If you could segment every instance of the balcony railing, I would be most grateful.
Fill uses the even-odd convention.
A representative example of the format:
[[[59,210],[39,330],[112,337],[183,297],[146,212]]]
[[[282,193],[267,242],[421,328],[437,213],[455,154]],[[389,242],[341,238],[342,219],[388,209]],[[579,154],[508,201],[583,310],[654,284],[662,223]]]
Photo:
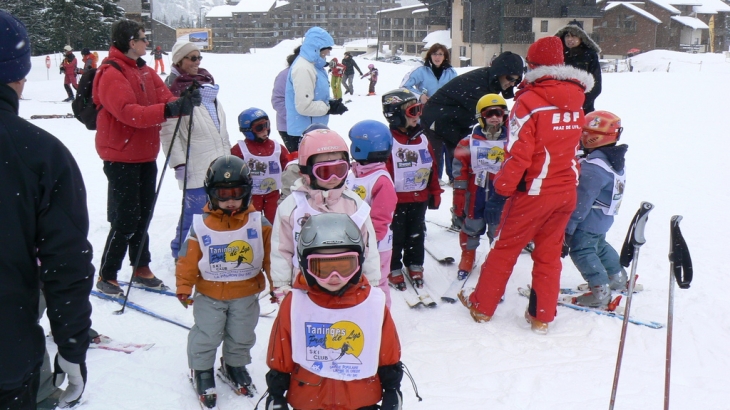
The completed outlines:
[[[598,7],[592,6],[561,6],[561,17],[594,18],[598,18],[602,17],[602,12]]]
[[[534,17],[534,6],[530,4],[531,5],[519,4],[504,4],[504,17]]]
[[[513,44],[532,44],[535,40],[535,32],[519,32],[517,33],[505,33],[504,43]]]

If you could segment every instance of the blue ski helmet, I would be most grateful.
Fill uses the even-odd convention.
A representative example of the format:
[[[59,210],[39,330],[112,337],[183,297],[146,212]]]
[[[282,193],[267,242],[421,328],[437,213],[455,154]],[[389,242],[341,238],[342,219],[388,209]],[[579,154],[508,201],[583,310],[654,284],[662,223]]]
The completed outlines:
[[[253,107],[251,107],[241,112],[238,117],[239,129],[245,136],[249,140],[255,140],[256,136],[251,128],[251,124],[257,120],[264,118],[269,119],[268,115],[263,110]],[[270,133],[270,127],[267,134],[268,136]]]
[[[375,120],[364,120],[355,124],[349,131],[349,137],[351,141],[350,152],[353,159],[357,161],[380,162],[386,161],[390,157],[393,142],[393,138],[388,126]]]

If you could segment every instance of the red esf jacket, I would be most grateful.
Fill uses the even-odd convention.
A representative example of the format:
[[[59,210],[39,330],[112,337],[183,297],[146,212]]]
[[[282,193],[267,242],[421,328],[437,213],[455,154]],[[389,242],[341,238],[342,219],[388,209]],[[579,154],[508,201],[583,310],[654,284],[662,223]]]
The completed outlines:
[[[98,69],[93,81],[93,101],[100,109],[97,118],[96,148],[101,160],[128,163],[139,163],[156,161],[160,147],[160,129],[166,119],[164,115],[165,104],[176,99],[153,69],[147,66],[143,59],[133,60],[112,45],[108,58],[103,62],[114,61],[121,70],[109,64],[102,64]]]
[[[575,190],[578,180],[579,167],[575,158],[584,122],[584,113],[582,107],[585,98],[584,93],[593,87],[593,77],[585,71],[568,66],[541,66],[527,73],[515,97],[515,103],[510,113],[509,122],[509,135],[505,153],[504,165],[493,181],[495,190],[499,195],[510,196],[518,190],[531,195],[554,194]]]
[[[419,191],[409,192],[397,192],[398,203],[407,203],[424,202],[429,201],[429,196],[433,196],[436,204],[440,203],[440,197],[443,190],[440,186],[438,181],[437,166],[433,149],[429,143],[427,148],[432,159],[432,165],[428,185],[423,189]],[[390,127],[391,133],[395,141],[402,145],[417,145],[421,143],[421,140],[427,140],[420,125],[418,125],[412,129],[407,134],[394,127]],[[393,153],[391,153],[391,157],[386,163],[387,169],[392,178],[395,178]]]
[[[288,294],[282,301],[277,318],[272,328],[267,355],[267,365],[272,369],[282,373],[290,374],[290,382],[286,397],[288,404],[295,409],[320,409],[335,410],[354,409],[374,405],[382,399],[382,387],[379,374],[364,379],[345,381],[322,377],[302,367],[293,361],[291,323],[292,294]],[[349,288],[340,297],[326,293],[317,286],[309,287],[300,273],[293,284],[294,288],[306,290],[309,298],[317,305],[329,309],[340,309],[352,307],[364,302],[372,289],[363,276],[358,284]],[[394,365],[400,361],[401,347],[395,325],[388,308],[384,306],[385,312],[383,319],[378,367]]]

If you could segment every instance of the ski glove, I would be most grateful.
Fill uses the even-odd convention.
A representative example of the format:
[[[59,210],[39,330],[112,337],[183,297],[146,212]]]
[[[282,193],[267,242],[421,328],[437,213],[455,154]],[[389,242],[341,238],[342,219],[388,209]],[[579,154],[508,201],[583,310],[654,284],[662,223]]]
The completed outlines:
[[[382,396],[382,402],[380,408],[382,410],[401,410],[402,406],[402,394],[400,390],[394,389],[384,389]]]
[[[54,362],[53,383],[55,387],[60,387],[68,374],[68,384],[65,390],[60,396],[58,404],[58,408],[71,408],[78,404],[84,391],[85,386],[87,379],[87,370],[85,360],[78,364],[69,362],[59,354],[57,354]]]
[[[495,225],[499,224],[504,204],[508,198],[499,194],[495,192],[492,192],[489,198],[485,203],[484,210],[484,218],[487,224],[491,225]]]
[[[176,295],[179,301],[186,309],[191,305],[192,305],[194,301],[190,296],[191,295],[183,294],[178,294]]]
[[[429,195],[428,208],[429,209],[433,210],[437,210],[438,209],[440,205],[441,199],[440,195]]]
[[[291,375],[288,373],[284,373],[271,369],[266,375],[266,384],[267,382],[269,396],[267,397],[265,409],[268,410],[288,410],[287,402],[284,396],[289,387]]]
[[[176,100],[168,103],[165,106],[165,116],[166,118],[183,116],[192,114],[193,108],[195,106],[200,106],[202,102],[202,98],[199,89],[195,89],[190,92],[184,92],[182,96]]]
[[[329,101],[329,110],[326,115],[340,115],[347,111],[348,111],[348,109],[342,101],[341,97],[340,99],[333,99]]]
[[[185,172],[186,166],[184,165],[179,165],[174,168],[175,172],[175,176],[176,180],[181,181],[183,181],[185,177]]]
[[[561,258],[564,258],[569,254],[570,250],[570,243],[572,239],[572,235],[566,233],[564,237],[564,240],[562,245]]]
[[[270,299],[271,303],[274,303],[281,304],[281,303],[286,295],[288,293],[292,290],[290,286],[284,286],[282,287],[274,288],[270,293]]]

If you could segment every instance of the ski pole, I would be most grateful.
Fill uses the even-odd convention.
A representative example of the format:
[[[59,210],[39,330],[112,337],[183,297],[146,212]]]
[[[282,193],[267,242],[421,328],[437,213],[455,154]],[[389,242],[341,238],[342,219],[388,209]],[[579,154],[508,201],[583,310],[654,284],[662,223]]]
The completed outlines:
[[[648,218],[648,214],[654,207],[650,202],[642,202],[639,209],[634,216],[630,225],[621,251],[620,260],[622,266],[627,267],[631,264],[631,270],[629,280],[629,284],[620,340],[611,395],[609,410],[614,409],[616,395],[627,330],[629,321],[630,309],[634,285],[640,247],[645,243],[644,230]]]
[[[185,162],[185,167],[183,185],[183,191],[181,207],[181,213],[179,222],[178,233],[178,250],[181,249],[183,240],[182,235],[185,210],[186,197],[187,185],[188,163],[190,154],[191,138],[192,127],[193,121],[193,114],[191,113],[188,126],[187,142]],[[198,83],[195,80],[194,83]]]
[[[148,230],[151,222],[164,178],[166,170],[169,164],[171,154],[175,138],[178,133],[182,116],[179,116],[176,125],[166,157],[153,200],[151,208],[145,224],[145,228],[142,234],[139,247],[135,260],[129,282],[132,283],[136,271],[139,265],[143,251],[147,241],[148,235]],[[114,314],[119,315],[124,313],[132,286],[129,286],[124,297],[124,301],[120,310],[114,312]],[[189,93],[180,97],[186,99],[192,106],[192,100]]]
[[[693,276],[693,271],[691,259],[689,251],[678,224],[682,221],[682,216],[676,215],[670,219],[670,250],[669,255],[670,267],[667,333],[665,374],[664,410],[669,410],[670,383],[673,324],[674,286],[675,281],[681,289],[688,289]]]

